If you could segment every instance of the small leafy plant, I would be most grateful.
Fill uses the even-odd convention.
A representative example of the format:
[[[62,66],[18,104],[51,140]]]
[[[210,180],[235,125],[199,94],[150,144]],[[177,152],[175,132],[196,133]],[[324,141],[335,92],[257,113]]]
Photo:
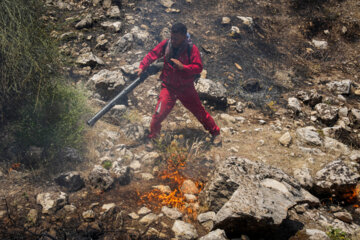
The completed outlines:
[[[336,228],[330,227],[326,233],[331,240],[351,240],[350,235],[340,229]]]

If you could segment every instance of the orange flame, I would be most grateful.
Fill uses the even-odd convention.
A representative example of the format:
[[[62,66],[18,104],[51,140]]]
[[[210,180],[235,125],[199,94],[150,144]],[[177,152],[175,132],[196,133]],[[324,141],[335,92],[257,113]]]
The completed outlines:
[[[342,196],[346,202],[350,203],[354,203],[358,201],[359,199],[360,188],[360,184],[355,187],[355,188],[350,190],[350,191],[346,193]],[[360,207],[356,204],[352,206],[356,207]]]
[[[194,204],[187,202],[184,194],[181,189],[181,187],[186,179],[180,172],[181,170],[185,169],[187,155],[183,153],[172,153],[167,160],[167,168],[161,172],[158,176],[161,180],[166,181],[172,190],[170,193],[165,193],[157,189],[153,189],[153,190],[142,195],[138,194],[140,198],[140,204],[144,204],[149,207],[155,209],[159,209],[163,206],[170,206],[178,209],[182,212],[186,214],[196,220],[197,213]],[[195,184],[200,193],[203,187],[203,183],[195,180]]]

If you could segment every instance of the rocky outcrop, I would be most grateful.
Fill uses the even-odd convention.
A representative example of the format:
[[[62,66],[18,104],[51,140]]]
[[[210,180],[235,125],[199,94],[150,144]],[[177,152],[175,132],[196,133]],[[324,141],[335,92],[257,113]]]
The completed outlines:
[[[317,194],[322,195],[329,195],[329,196],[333,194],[338,197],[342,197],[342,194],[347,193],[354,188],[358,184],[360,180],[359,167],[358,165],[354,165],[350,167],[341,160],[337,160],[332,162],[327,165],[322,169],[316,173],[315,180],[314,190]]]
[[[93,186],[93,187],[98,188],[105,191],[109,189],[112,185],[114,181],[110,174],[107,170],[102,167],[98,165],[95,165],[94,169],[91,172],[88,177],[89,181]]]
[[[47,214],[51,214],[65,206],[68,202],[68,196],[66,193],[62,192],[47,192],[45,193],[41,193],[36,196],[36,203],[42,206],[42,213]]]
[[[209,79],[206,79],[200,78],[197,83],[196,86],[196,90],[197,90],[200,97],[202,99],[210,101],[218,102],[222,104],[227,104],[226,95],[226,90],[222,84],[218,82],[215,82]]]
[[[308,202],[310,198],[306,197],[307,194],[311,195],[298,184],[296,180],[289,176],[279,169],[259,163],[256,163],[244,158],[231,157],[226,160],[222,166],[217,169],[207,186],[203,191],[201,197],[204,203],[212,210],[216,212],[215,223],[215,228],[220,228],[226,231],[232,231],[236,229],[239,231],[250,232],[260,228],[264,229],[280,225],[287,217],[287,213],[288,209],[302,202]]]
[[[55,182],[61,186],[62,186],[68,189],[68,191],[73,192],[77,191],[84,187],[86,185],[81,177],[79,172],[69,172],[59,175],[56,179],[55,177]]]
[[[86,84],[86,86],[93,90],[100,95],[102,99],[107,100],[108,100],[112,98],[116,95],[124,88],[125,84],[125,80],[121,71],[111,71],[104,69],[99,72],[91,77]]]

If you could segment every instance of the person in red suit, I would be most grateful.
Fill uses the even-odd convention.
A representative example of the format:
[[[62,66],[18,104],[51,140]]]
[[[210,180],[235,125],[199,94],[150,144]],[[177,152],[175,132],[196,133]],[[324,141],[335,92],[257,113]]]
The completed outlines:
[[[213,144],[217,145],[221,144],[220,128],[216,124],[214,120],[206,110],[204,109],[194,85],[194,80],[196,75],[201,73],[203,67],[199,51],[197,47],[193,45],[188,35],[186,26],[181,23],[175,23],[171,29],[171,38],[162,41],[151,51],[144,57],[140,64],[139,69],[135,70],[138,76],[154,61],[164,56],[164,64],[160,78],[162,83],[158,101],[151,121],[149,139],[153,139],[159,136],[162,122],[170,112],[174,106],[177,99],[192,113],[212,136]]]

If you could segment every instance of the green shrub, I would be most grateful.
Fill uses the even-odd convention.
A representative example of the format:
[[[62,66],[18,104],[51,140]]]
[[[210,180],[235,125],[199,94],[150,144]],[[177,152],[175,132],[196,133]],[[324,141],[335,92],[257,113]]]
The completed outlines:
[[[0,146],[4,149],[12,144],[19,147],[20,162],[26,163],[32,167],[36,167],[52,161],[60,149],[67,147],[80,148],[82,144],[82,135],[85,123],[83,117],[87,110],[85,94],[72,86],[60,72],[62,62],[58,49],[58,43],[50,37],[51,26],[44,21],[45,11],[43,0],[0,0],[0,7],[0,128],[10,130],[15,142],[8,143],[0,139]],[[44,149],[45,157],[42,162],[30,162],[21,156],[30,146],[36,146]]]
[[[330,227],[326,233],[329,237],[332,240],[351,240],[350,235],[340,229],[337,229]]]
[[[21,108],[20,113],[21,119],[18,120],[16,124],[16,139],[18,144],[20,144],[23,150],[32,145],[42,147],[46,149],[57,150],[64,147],[69,147],[80,148],[82,141],[82,133],[85,125],[85,121],[83,117],[87,111],[85,94],[78,90],[66,84],[57,84],[52,91],[52,94],[37,100],[37,104],[35,106],[35,102],[30,103]]]
[[[48,94],[52,89],[53,81],[52,79],[58,65],[59,67],[57,44],[54,40],[50,38],[50,28],[40,20],[44,13],[43,8],[43,2],[40,0],[1,0],[0,3],[0,103],[0,117],[2,122],[11,120],[17,117],[15,110],[25,102],[40,98],[44,94]]]

